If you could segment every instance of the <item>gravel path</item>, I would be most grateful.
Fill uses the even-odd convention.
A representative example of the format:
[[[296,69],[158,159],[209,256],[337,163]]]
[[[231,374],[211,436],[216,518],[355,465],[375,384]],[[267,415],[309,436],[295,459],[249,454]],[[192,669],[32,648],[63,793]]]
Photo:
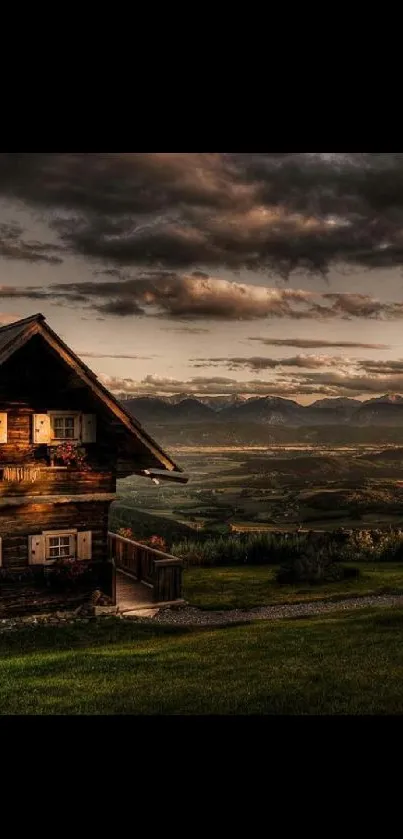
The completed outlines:
[[[174,608],[160,609],[152,620],[153,623],[174,624],[180,625],[221,626],[236,623],[260,620],[277,620],[283,618],[294,618],[371,607],[380,607],[403,606],[403,595],[375,595],[373,596],[365,596],[336,601],[320,601],[291,605],[284,605],[261,607],[248,610],[214,611],[207,612],[193,607]]]

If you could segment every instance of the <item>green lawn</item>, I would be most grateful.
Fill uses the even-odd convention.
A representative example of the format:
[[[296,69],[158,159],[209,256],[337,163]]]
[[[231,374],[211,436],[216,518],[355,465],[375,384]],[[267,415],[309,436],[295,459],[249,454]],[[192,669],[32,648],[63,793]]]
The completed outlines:
[[[41,627],[0,636],[0,714],[117,715],[131,714],[150,715],[271,714],[301,715],[318,714],[403,714],[403,609],[374,610],[291,621],[263,622],[220,629],[182,629],[110,619],[98,622],[61,627]]]
[[[403,593],[403,564],[381,563],[360,563],[355,566],[362,571],[359,580],[349,580],[317,586],[302,584],[291,586],[280,586],[275,581],[276,568],[272,566],[217,568],[198,568],[186,570],[184,574],[184,597],[193,605],[203,609],[214,610],[241,608],[250,608],[268,605],[298,603],[316,600],[329,600],[358,595],[389,593]]]

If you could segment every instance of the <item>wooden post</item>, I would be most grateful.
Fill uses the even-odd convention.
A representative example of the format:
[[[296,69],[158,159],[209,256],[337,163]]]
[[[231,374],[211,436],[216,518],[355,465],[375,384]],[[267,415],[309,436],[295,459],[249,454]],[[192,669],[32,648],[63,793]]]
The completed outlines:
[[[111,591],[111,595],[112,605],[116,606],[116,566],[114,560],[112,559],[110,565],[111,563],[112,580]]]

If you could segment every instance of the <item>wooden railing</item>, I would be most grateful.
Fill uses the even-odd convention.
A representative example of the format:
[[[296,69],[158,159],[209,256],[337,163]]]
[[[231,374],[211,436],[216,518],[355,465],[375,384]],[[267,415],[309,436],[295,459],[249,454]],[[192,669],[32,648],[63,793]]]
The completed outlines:
[[[182,582],[183,560],[141,544],[113,533],[108,533],[108,541],[109,557],[115,562],[116,568],[121,570],[153,589],[153,597],[156,602],[172,602],[182,599]]]

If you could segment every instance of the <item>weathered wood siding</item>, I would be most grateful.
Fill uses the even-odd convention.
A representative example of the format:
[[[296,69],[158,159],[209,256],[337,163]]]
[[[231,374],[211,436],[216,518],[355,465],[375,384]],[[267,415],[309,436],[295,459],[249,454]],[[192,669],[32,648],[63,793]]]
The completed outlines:
[[[116,432],[112,425],[109,414],[89,390],[46,345],[41,336],[35,336],[27,345],[16,352],[2,367],[0,379],[0,412],[7,412],[7,443],[0,443],[0,464],[36,463],[48,465],[48,445],[34,445],[32,429],[33,423],[33,415],[53,411],[78,411],[84,414],[96,414],[96,442],[85,446],[89,464],[95,472],[107,472],[116,475],[117,443]]]
[[[87,502],[83,503],[55,504],[32,504],[19,507],[0,508],[0,535],[2,539],[2,569],[12,569],[28,567],[28,536],[42,533],[43,531],[76,529],[80,531],[92,531],[92,561],[106,561],[108,557],[107,537],[108,529],[108,515],[110,502]]]
[[[41,467],[34,481],[16,481],[4,480],[2,474],[2,465],[0,461],[0,497],[23,495],[54,495],[58,494],[65,495],[76,495],[102,493],[116,493],[116,477],[110,472],[76,471],[71,469]]]
[[[33,609],[36,596],[28,594],[29,586],[28,579],[39,573],[38,580],[45,582],[44,564],[29,564],[28,537],[51,531],[76,530],[80,533],[90,532],[92,547],[90,564],[95,568],[93,579],[104,593],[113,597],[115,579],[113,562],[109,558],[107,537],[110,496],[116,492],[116,478],[119,465],[125,475],[153,465],[153,457],[144,446],[111,411],[82,380],[73,366],[68,368],[58,353],[38,334],[12,355],[1,367],[0,384],[0,472],[0,537],[2,541],[2,566],[0,576],[0,601],[8,585],[21,586],[21,601],[29,600]],[[50,445],[45,442],[40,445],[33,442],[33,419],[35,414],[47,414],[53,411],[94,415],[96,424],[95,442],[79,443],[86,451],[89,471],[50,467]],[[180,588],[180,571],[166,572],[161,570],[156,581],[158,590],[166,598]],[[16,480],[22,473],[8,468],[3,476],[3,468],[29,466],[32,480]],[[87,440],[92,437],[87,426]],[[160,466],[159,460],[155,458],[155,467]],[[82,496],[88,496],[88,501],[82,501]],[[46,441],[46,434],[39,438]],[[55,497],[58,503],[51,503]]]
[[[29,407],[25,405],[19,408],[9,405],[4,398],[0,403],[0,410],[7,412],[7,443],[0,443],[0,464],[37,463],[44,466],[48,465],[48,445],[37,445],[33,443],[33,416],[37,413],[46,413],[53,410],[65,410],[66,412],[79,410],[85,413],[85,406],[82,401],[80,408],[73,404],[77,400],[66,397],[64,407],[60,409],[55,407],[53,396],[48,396],[46,410],[42,405],[40,411],[35,403]],[[97,420],[97,439],[95,444],[81,444],[86,450],[89,465],[95,470],[105,470],[116,474],[116,442],[107,427],[106,422],[102,422],[98,407]]]

